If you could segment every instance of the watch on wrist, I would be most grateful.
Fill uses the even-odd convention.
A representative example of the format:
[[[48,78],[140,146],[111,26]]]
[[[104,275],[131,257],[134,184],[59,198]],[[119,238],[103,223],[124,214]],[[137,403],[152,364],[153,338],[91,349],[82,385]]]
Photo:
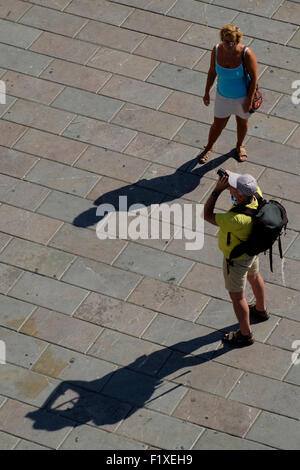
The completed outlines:
[[[213,191],[211,194],[212,197],[217,198],[218,197],[220,193],[216,191]]]

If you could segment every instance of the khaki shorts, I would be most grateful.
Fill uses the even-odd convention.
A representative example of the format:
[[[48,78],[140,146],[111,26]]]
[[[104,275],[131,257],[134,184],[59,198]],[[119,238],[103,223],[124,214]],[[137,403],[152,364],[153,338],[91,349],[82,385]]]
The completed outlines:
[[[253,257],[247,257],[237,260],[233,260],[233,266],[229,266],[229,274],[227,271],[227,265],[226,260],[224,257],[223,266],[223,271],[225,282],[225,288],[230,292],[241,292],[245,289],[246,285],[247,278],[247,274],[252,275],[256,275],[259,271],[259,259],[257,255]]]

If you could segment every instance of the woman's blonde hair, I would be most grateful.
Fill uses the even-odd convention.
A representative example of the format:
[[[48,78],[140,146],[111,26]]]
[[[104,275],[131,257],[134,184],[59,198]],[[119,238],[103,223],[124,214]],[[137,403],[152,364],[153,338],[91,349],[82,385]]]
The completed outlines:
[[[220,31],[220,35],[221,41],[223,41],[225,37],[229,35],[233,37],[234,37],[235,42],[239,43],[241,41],[243,34],[241,30],[236,26],[232,24],[228,24],[224,26],[223,26],[221,30]]]

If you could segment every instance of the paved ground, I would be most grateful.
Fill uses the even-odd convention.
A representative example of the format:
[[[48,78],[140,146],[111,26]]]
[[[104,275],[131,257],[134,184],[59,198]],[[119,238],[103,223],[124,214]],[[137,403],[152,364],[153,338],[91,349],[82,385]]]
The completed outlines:
[[[192,0],[0,0],[0,78],[7,84],[7,103],[1,105],[0,158],[0,337],[6,346],[6,365],[0,365],[0,449],[299,449],[299,403],[300,365],[296,365],[300,338],[299,310],[300,230],[300,105],[291,104],[292,83],[300,78],[300,0],[214,0],[206,3]],[[204,249],[187,252],[184,240],[99,240],[96,236],[96,206],[103,202],[114,203],[120,195],[128,195],[130,203],[204,202],[214,185],[217,165],[225,168],[254,174],[265,194],[281,200],[287,209],[290,221],[284,243],[284,261],[274,255],[274,274],[270,273],[268,262],[262,255],[262,271],[265,277],[271,320],[253,326],[257,342],[244,350],[229,350],[221,345],[222,332],[237,325],[222,279],[220,254],[217,248],[216,230],[206,225]],[[244,42],[252,47],[259,61],[260,84],[266,97],[262,109],[251,120],[247,144],[249,160],[241,165],[227,154],[235,145],[235,124],[232,120],[216,147],[215,160],[200,168],[194,164],[198,150],[205,144],[214,106],[205,109],[202,100],[211,48],[218,40],[218,29],[230,21],[240,26],[245,34]],[[224,195],[218,202],[218,210],[226,210],[230,199]]]

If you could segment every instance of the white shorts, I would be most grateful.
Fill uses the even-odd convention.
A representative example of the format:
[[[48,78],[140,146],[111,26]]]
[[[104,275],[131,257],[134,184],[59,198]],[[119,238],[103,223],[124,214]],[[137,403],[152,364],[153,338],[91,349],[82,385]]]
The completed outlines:
[[[228,117],[232,115],[236,115],[243,119],[247,120],[252,115],[249,113],[245,113],[242,106],[245,100],[245,97],[232,99],[224,97],[217,92],[215,101],[214,116],[217,118],[224,118]]]

